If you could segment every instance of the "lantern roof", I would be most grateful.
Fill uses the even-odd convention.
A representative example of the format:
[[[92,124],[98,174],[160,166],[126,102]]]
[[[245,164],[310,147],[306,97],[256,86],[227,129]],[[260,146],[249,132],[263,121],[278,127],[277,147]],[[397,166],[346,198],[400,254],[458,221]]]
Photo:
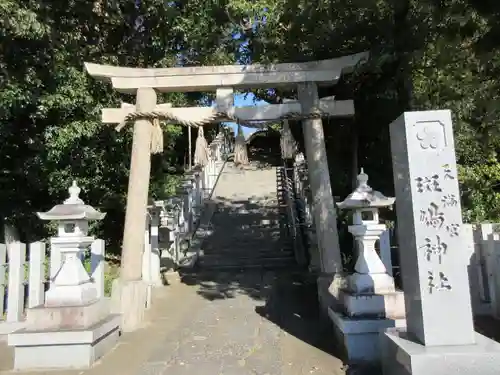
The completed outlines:
[[[367,184],[368,180],[368,175],[364,171],[361,167],[361,172],[357,177],[358,187],[343,201],[336,204],[341,209],[371,208],[386,207],[393,205],[395,201],[395,197],[386,197],[381,193],[373,189]]]
[[[64,203],[55,206],[47,212],[37,212],[37,216],[42,220],[52,220],[56,221],[69,220],[100,220],[104,218],[106,214],[98,211],[91,206],[85,204],[79,196],[81,190],[77,185],[76,181],[74,181],[68,190],[69,194],[69,198],[64,201]]]

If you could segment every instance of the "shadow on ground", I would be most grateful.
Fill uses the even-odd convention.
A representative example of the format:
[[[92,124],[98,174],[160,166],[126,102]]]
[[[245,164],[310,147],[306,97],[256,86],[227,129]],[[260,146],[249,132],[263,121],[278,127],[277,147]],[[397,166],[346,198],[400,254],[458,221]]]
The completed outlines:
[[[284,275],[278,275],[272,287],[265,304],[256,308],[256,313],[276,324],[283,330],[289,334],[313,346],[333,355],[338,354],[332,340],[333,334],[327,323],[320,315],[315,277],[306,273],[291,272]]]
[[[222,197],[216,197],[217,208],[211,222],[209,234],[203,239],[202,248],[205,256],[215,255],[230,262],[248,258],[262,261],[262,266],[251,270],[251,277],[244,266],[240,267],[235,266],[230,269],[205,270],[198,266],[193,271],[185,271],[182,275],[182,281],[189,285],[199,285],[198,294],[209,300],[232,298],[237,294],[245,294],[255,300],[263,300],[266,290],[270,287],[268,278],[271,277],[268,269],[265,265],[266,256],[275,256],[280,254],[289,255],[281,251],[280,230],[275,227],[279,225],[280,217],[272,207],[267,207],[252,198],[245,200],[233,200]],[[269,196],[269,201],[275,198]]]
[[[284,246],[283,225],[280,215],[276,208],[276,197],[272,196],[264,197],[251,197],[247,199],[231,199],[218,196],[213,199],[217,204],[216,212],[212,218],[209,229],[203,239],[201,247],[204,255],[201,259],[201,266],[198,265],[194,272],[184,273],[183,280],[186,284],[199,286],[198,294],[209,300],[232,298],[236,292],[240,294],[244,293],[254,299],[262,299],[263,288],[268,286],[262,284],[267,281],[266,270],[290,266],[294,261],[293,252],[290,247]],[[218,272],[205,272],[204,261],[211,257],[220,261],[223,266],[217,268]],[[244,277],[243,272],[246,268],[259,269],[262,277]]]
[[[181,281],[188,285],[197,286],[199,295],[208,300],[213,301],[233,298],[243,294],[254,300],[263,302],[253,312],[268,320],[290,335],[337,358],[338,352],[333,344],[333,332],[327,321],[321,318],[318,303],[316,279],[313,275],[295,265],[283,267],[263,267],[222,270],[208,270],[200,268],[181,274]],[[272,235],[273,231],[266,232],[262,228],[263,222],[270,224],[279,220],[279,214],[259,203],[253,203],[252,198],[248,200],[231,200],[218,197],[218,212],[213,218],[211,234],[205,238],[203,248],[205,255],[215,251],[219,254],[223,253],[225,246],[231,246],[227,250],[227,257],[233,256],[235,251],[249,252],[270,251],[274,256],[280,249],[280,238]],[[227,221],[232,222],[228,227]]]
[[[475,330],[479,333],[495,341],[500,342],[500,320],[490,316],[474,316],[474,322]]]
[[[224,269],[205,269],[201,267],[188,272],[184,271],[181,276],[182,283],[198,287],[197,293],[203,298],[214,301],[234,298],[243,294],[256,301],[261,301],[252,313],[257,314],[273,323],[287,333],[310,345],[336,357],[337,352],[333,344],[331,327],[320,317],[315,277],[293,263],[284,263],[272,267],[266,266],[266,255],[275,258],[281,254],[284,260],[294,260],[292,249],[283,250],[282,238],[280,238],[280,216],[276,209],[276,202],[265,203],[277,199],[273,197],[255,199],[251,197],[245,200],[216,197],[218,208],[212,220],[210,232],[203,241],[202,249],[205,255],[215,254],[229,257],[250,255],[263,257],[261,267]]]
[[[200,289],[199,294],[210,300],[233,298],[238,294],[244,294],[255,300],[262,301],[262,305],[255,307],[255,313],[268,320],[290,335],[337,358],[340,352],[334,345],[332,328],[326,320],[322,318],[319,309],[316,283],[314,276],[295,269],[251,269],[253,270],[230,271],[219,272],[215,271],[200,271],[182,275],[182,281],[189,285],[198,285]]]
[[[182,283],[197,287],[197,292],[200,297],[215,302],[244,295],[255,301],[260,301],[254,311],[247,312],[256,314],[272,323],[288,334],[328,355],[339,358],[341,351],[335,346],[333,330],[329,319],[325,319],[320,312],[317,292],[316,277],[294,264],[269,266],[263,261],[260,267],[246,267],[227,269],[207,269],[201,267],[181,274]],[[283,248],[284,224],[276,207],[276,196],[240,198],[231,199],[227,197],[215,196],[218,206],[209,230],[203,241],[202,248],[205,255],[242,256],[259,254],[264,261],[269,253],[275,258]],[[243,168],[266,169],[282,164],[279,155],[272,155],[264,146],[257,148],[255,144],[250,150],[252,165]],[[357,368],[346,368],[349,375],[378,375],[375,369]]]

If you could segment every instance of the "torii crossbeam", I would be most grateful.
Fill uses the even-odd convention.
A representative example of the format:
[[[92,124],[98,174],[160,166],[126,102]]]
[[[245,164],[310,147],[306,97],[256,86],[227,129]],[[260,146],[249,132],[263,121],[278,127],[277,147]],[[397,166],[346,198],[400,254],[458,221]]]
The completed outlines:
[[[135,93],[138,88],[154,88],[160,92],[194,92],[213,91],[218,88],[230,87],[236,89],[293,86],[303,82],[315,82],[319,84],[331,85],[336,83],[343,74],[350,73],[361,62],[367,59],[368,54],[365,52],[333,59],[300,63],[286,63],[267,65],[235,65],[200,67],[161,68],[133,68],[85,63],[85,67],[89,74],[95,78],[111,82],[114,89],[124,93]]]

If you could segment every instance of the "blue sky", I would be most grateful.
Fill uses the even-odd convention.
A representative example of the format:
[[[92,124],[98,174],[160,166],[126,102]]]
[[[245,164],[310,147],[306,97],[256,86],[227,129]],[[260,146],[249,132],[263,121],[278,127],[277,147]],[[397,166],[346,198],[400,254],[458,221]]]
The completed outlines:
[[[251,93],[245,95],[243,94],[234,94],[234,107],[249,106],[257,106],[266,105],[267,103],[263,101],[259,100],[260,101],[255,101],[255,96]],[[248,128],[243,126],[243,130],[246,138],[257,129],[252,128]],[[236,123],[226,123],[224,124],[231,126],[234,130],[236,134],[237,128]]]

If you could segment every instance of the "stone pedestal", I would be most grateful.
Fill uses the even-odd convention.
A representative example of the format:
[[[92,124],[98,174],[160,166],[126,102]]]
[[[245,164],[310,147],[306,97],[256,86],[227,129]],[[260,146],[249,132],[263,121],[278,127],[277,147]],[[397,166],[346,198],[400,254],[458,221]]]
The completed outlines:
[[[405,327],[405,319],[397,319],[361,317],[357,317],[351,318],[342,313],[329,308],[328,315],[333,323],[335,339],[343,351],[343,356],[350,364],[369,363],[377,363],[380,359],[380,332],[392,327]]]
[[[57,369],[83,369],[91,367],[98,359],[115,346],[120,335],[120,316],[116,314],[109,314],[109,300],[104,299],[85,305],[80,306],[48,307],[42,306],[27,310],[27,324],[25,328],[16,331],[8,336],[8,345],[14,347],[14,370]]]
[[[80,327],[76,329],[49,323],[47,328],[40,326],[27,327],[8,335],[8,345],[14,347],[14,370],[68,369],[82,369],[89,368],[101,357],[115,346],[120,334],[120,316],[104,314],[104,318],[89,325],[81,322]],[[75,311],[67,314],[72,316],[76,316]]]
[[[58,236],[51,239],[51,245],[56,246],[62,257],[62,262],[46,295],[45,304],[27,310],[27,323],[25,327],[8,335],[8,345],[14,347],[14,370],[29,370],[75,368],[81,369],[88,368],[98,359],[116,344],[120,331],[120,316],[111,314],[108,299],[97,298],[103,294],[103,290],[97,291],[96,283],[92,282],[79,257],[93,241],[93,237],[87,236],[88,220],[101,220],[105,215],[88,206],[78,197],[80,191],[75,182],[69,190],[71,196],[62,205],[58,205],[45,213],[37,213],[42,220],[53,220],[58,222]]]
[[[84,252],[90,246],[94,239],[93,237],[83,236],[76,237],[72,236],[64,236],[64,234],[51,239],[51,246],[55,246],[58,250],[63,258],[61,265],[50,287],[45,296],[45,307],[74,306],[85,305],[96,301],[98,294],[95,286],[90,280],[90,278],[81,261],[79,255]]]
[[[343,282],[339,280],[331,285],[328,292],[331,296],[330,305],[328,309],[328,316],[332,321],[336,340],[344,350],[344,356],[349,363],[376,362],[380,360],[379,339],[380,332],[387,328],[394,327],[404,328],[406,324],[405,318],[404,297],[403,293],[399,291],[383,294],[366,293],[361,295],[348,289],[347,277]]]
[[[381,343],[384,375],[498,374],[500,366],[500,344],[474,332],[467,267],[470,255],[461,229],[462,221],[460,198],[456,166],[452,124],[450,110],[438,111],[412,112],[405,113],[390,125],[391,142],[398,220],[397,225],[406,309],[407,330],[388,330],[381,334]]]
[[[464,375],[498,375],[500,367],[500,344],[476,332],[474,336],[475,344],[456,345],[425,346],[409,336],[408,332],[404,329],[391,328],[386,330],[381,341],[381,347],[383,370],[383,375],[414,375],[418,374],[427,375],[457,374]]]

